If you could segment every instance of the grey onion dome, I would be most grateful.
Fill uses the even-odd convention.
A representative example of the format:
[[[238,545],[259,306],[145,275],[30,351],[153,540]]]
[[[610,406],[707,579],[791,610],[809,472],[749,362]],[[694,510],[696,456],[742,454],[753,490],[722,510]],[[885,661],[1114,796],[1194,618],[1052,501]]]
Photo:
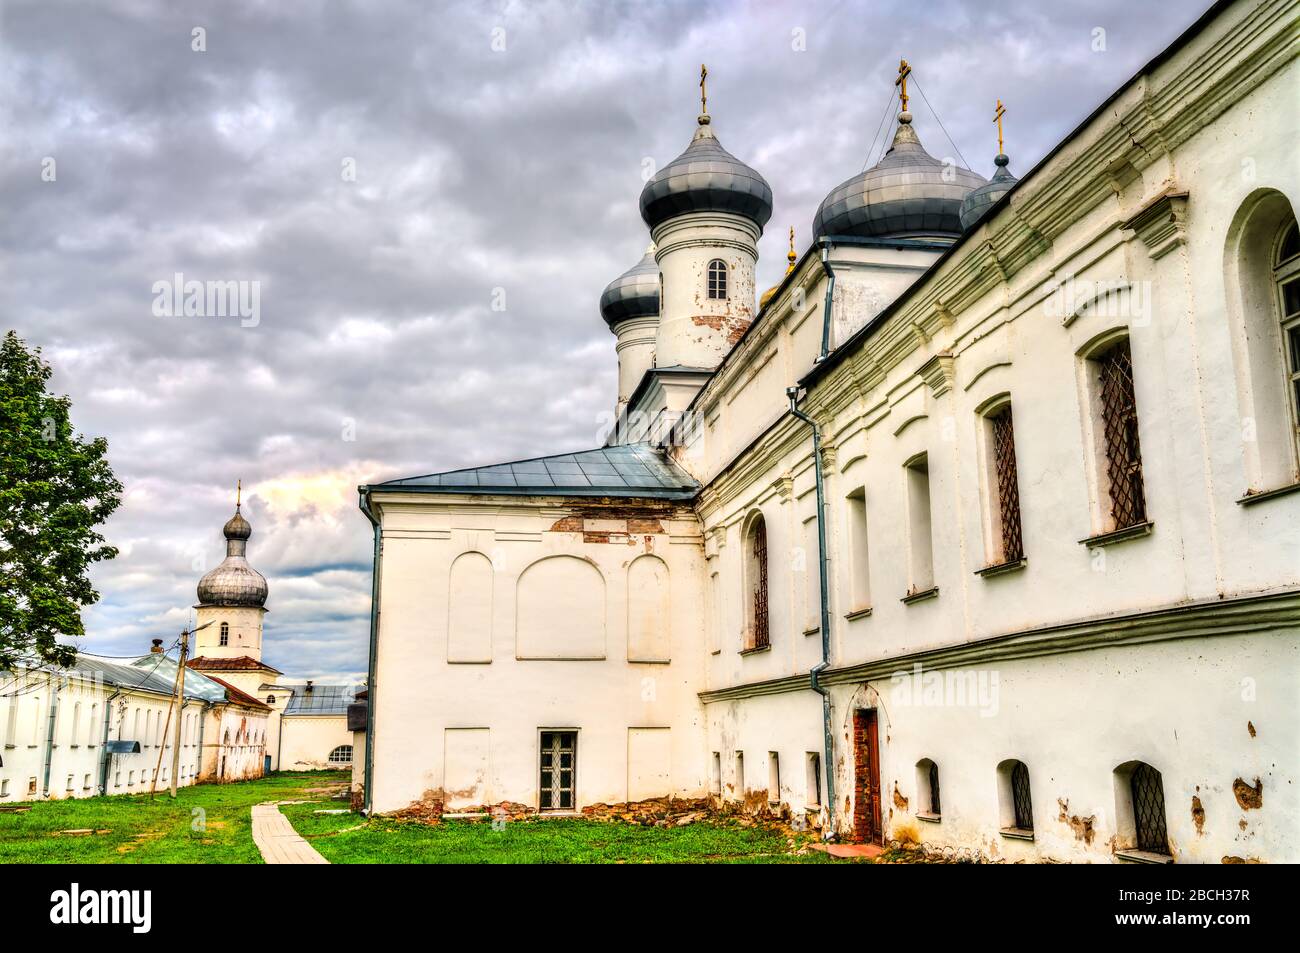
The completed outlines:
[[[223,534],[226,539],[236,539],[247,540],[252,534],[251,526],[241,514],[237,507],[237,513],[223,525]]]
[[[657,316],[660,308],[660,288],[659,269],[654,254],[654,246],[651,245],[639,262],[609,283],[600,297],[600,310],[603,318],[611,328],[626,319]]]
[[[708,115],[702,115],[693,139],[685,151],[658,171],[645,185],[640,197],[640,210],[643,219],[651,229],[681,214],[700,211],[720,211],[746,216],[762,229],[772,214],[773,200],[771,187],[759,173],[727,152],[712,131]]]
[[[204,575],[198,584],[197,593],[200,604],[241,607],[262,607],[267,599],[268,589],[265,578],[248,564],[245,554],[247,541],[252,532],[251,526],[236,508],[236,514],[222,527],[227,543],[227,554],[222,563]]]
[[[1019,180],[1008,171],[1009,158],[1004,154],[999,154],[994,161],[997,169],[989,182],[972,190],[963,201],[960,210],[960,220],[964,230],[969,229],[979,221],[989,209],[1017,184]]]
[[[912,114],[902,111],[892,145],[883,158],[875,166],[837,186],[821,203],[814,220],[813,231],[816,238],[835,236],[890,238],[958,237],[963,230],[960,218],[961,204],[969,192],[985,183],[983,177],[969,170],[935,159],[925,151],[911,123]]]

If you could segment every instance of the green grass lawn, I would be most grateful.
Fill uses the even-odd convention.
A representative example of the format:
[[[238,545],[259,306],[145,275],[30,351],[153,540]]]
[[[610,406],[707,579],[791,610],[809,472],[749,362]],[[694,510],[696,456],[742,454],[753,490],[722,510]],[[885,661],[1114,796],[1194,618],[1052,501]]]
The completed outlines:
[[[785,833],[764,827],[744,827],[732,821],[701,821],[684,827],[658,828],[576,819],[513,821],[496,831],[491,823],[454,820],[435,826],[386,818],[367,820],[355,814],[321,814],[316,811],[339,809],[345,802],[331,800],[329,795],[347,780],[344,772],[279,773],[257,781],[181,788],[175,801],[164,793],[36,802],[26,812],[0,812],[0,863],[261,863],[261,857],[251,838],[251,806],[264,801],[302,800],[280,808],[296,829],[331,863],[824,863],[830,860],[821,852],[792,853]],[[75,834],[64,832],[88,828],[95,833]]]
[[[437,826],[380,818],[368,821],[355,815],[316,814],[319,805],[299,804],[280,808],[298,832],[331,863],[789,863],[825,863],[830,859],[822,852],[791,853],[785,834],[762,827],[744,827],[728,822],[699,822],[680,828],[649,828],[623,823],[568,819],[512,821],[495,831],[489,822],[451,820]]]
[[[340,802],[328,802],[328,794],[311,790],[347,781],[346,772],[288,772],[253,781],[224,784],[207,784],[181,788],[175,802],[165,793],[154,795],[128,795],[36,802],[25,813],[0,812],[0,863],[261,863],[261,857],[251,838],[251,806],[262,801],[309,798],[324,802],[313,806],[338,806]],[[87,828],[105,833],[69,834],[59,832]]]

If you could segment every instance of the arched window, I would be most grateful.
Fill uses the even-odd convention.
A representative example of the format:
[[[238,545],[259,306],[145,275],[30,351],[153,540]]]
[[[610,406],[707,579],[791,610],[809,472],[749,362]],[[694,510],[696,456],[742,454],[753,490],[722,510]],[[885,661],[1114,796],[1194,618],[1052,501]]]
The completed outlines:
[[[1020,760],[1007,760],[998,765],[999,795],[1002,833],[1006,834],[1032,837],[1033,829],[1032,800],[1028,767]]]
[[[728,296],[728,269],[726,263],[720,259],[713,259],[708,266],[708,299],[725,300]]]
[[[274,705],[276,701],[276,697],[273,695],[268,695],[265,702],[269,705]]]
[[[939,775],[937,765],[933,760],[926,758],[918,762],[916,768],[918,800],[917,810],[920,817],[937,820],[941,814]]]
[[[1287,388],[1290,407],[1291,423],[1296,446],[1300,446],[1300,230],[1293,218],[1282,231],[1274,261],[1273,279],[1278,289],[1284,346],[1286,357]]]
[[[219,645],[222,646],[227,646],[229,642],[229,624],[223,621],[220,626]]]
[[[746,649],[762,649],[770,646],[768,591],[768,547],[765,521],[761,513],[755,515],[746,533],[746,584],[749,627]]]
[[[1121,852],[1126,849],[1163,855],[1169,854],[1163,781],[1161,773],[1151,765],[1140,761],[1130,761],[1116,768],[1114,774],[1116,801],[1116,846]]]
[[[1245,483],[1242,503],[1300,482],[1300,236],[1292,203],[1276,189],[1261,188],[1247,196],[1227,230],[1224,279],[1239,416],[1244,425],[1241,433]]]
[[[329,763],[334,764],[350,764],[353,757],[353,747],[350,745],[340,745],[331,751],[328,758]]]

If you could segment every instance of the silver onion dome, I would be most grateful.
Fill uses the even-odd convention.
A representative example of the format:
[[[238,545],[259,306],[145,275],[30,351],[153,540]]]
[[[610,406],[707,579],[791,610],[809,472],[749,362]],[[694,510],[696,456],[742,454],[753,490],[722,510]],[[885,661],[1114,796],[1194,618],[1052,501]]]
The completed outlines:
[[[835,188],[823,201],[815,216],[813,228],[815,237],[842,236],[881,238],[956,238],[963,232],[960,216],[961,203],[969,192],[986,182],[974,172],[934,158],[925,151],[911,123],[912,114],[902,111],[892,145],[879,163]]]
[[[600,297],[600,309],[602,316],[611,329],[624,320],[635,318],[658,316],[660,307],[660,285],[659,270],[654,254],[654,246],[651,245],[637,264],[609,283]]]
[[[660,224],[680,214],[699,211],[717,211],[734,213],[751,219],[761,230],[771,216],[773,200],[770,186],[760,174],[733,156],[723,148],[711,129],[709,117],[701,114],[695,136],[685,151],[658,171],[645,185],[640,197],[640,210],[643,219],[652,230]]]
[[[997,169],[989,182],[974,189],[963,200],[960,211],[960,219],[963,229],[969,229],[978,222],[991,207],[1013,188],[1019,180],[1008,171],[1009,158],[1004,154],[999,154],[994,161]]]
[[[262,607],[267,599],[268,589],[265,578],[248,564],[245,554],[247,542],[252,532],[250,524],[241,514],[237,505],[236,514],[223,526],[223,533],[227,541],[227,555],[221,563],[202,577],[197,588],[199,604],[206,605]]]

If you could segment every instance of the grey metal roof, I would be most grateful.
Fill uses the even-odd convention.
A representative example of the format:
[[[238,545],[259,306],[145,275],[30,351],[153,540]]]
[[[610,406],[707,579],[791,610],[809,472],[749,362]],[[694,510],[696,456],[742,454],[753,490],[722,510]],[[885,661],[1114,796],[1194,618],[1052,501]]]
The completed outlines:
[[[1019,181],[1008,170],[1009,158],[1004,154],[999,154],[994,160],[997,170],[989,182],[972,190],[963,200],[960,211],[960,219],[963,229],[968,229],[978,222],[989,209]]]
[[[660,306],[660,292],[659,270],[654,254],[654,246],[651,245],[637,264],[609,283],[601,294],[600,307],[602,316],[611,329],[620,322],[632,318],[658,316]]]
[[[700,116],[700,123],[691,142],[685,151],[658,171],[645,185],[640,197],[640,208],[643,219],[651,229],[677,215],[697,211],[724,211],[746,216],[755,222],[761,230],[771,216],[773,199],[770,186],[760,174],[727,152],[713,133],[707,116]]]
[[[963,231],[960,218],[961,205],[968,192],[986,182],[978,174],[950,163],[944,163],[926,153],[912,127],[910,113],[900,113],[899,122],[891,148],[875,166],[837,186],[823,201],[814,218],[813,231],[815,238],[840,236],[904,238],[909,237],[959,236]]]
[[[197,588],[199,603],[205,605],[261,607],[266,601],[268,590],[265,578],[248,564],[245,555],[247,542],[252,532],[250,524],[241,515],[237,506],[236,514],[223,526],[223,533],[227,541],[227,555],[221,563],[202,577]]]
[[[298,684],[282,684],[278,687],[292,689],[293,695],[284,711],[284,715],[346,715],[348,707],[355,699],[355,690],[352,686],[325,684],[313,684],[309,692],[306,683]]]
[[[372,489],[395,490],[407,489],[424,492],[559,496],[610,496],[689,500],[699,491],[699,484],[660,450],[647,444],[627,444],[500,464],[393,480],[375,485]]]

